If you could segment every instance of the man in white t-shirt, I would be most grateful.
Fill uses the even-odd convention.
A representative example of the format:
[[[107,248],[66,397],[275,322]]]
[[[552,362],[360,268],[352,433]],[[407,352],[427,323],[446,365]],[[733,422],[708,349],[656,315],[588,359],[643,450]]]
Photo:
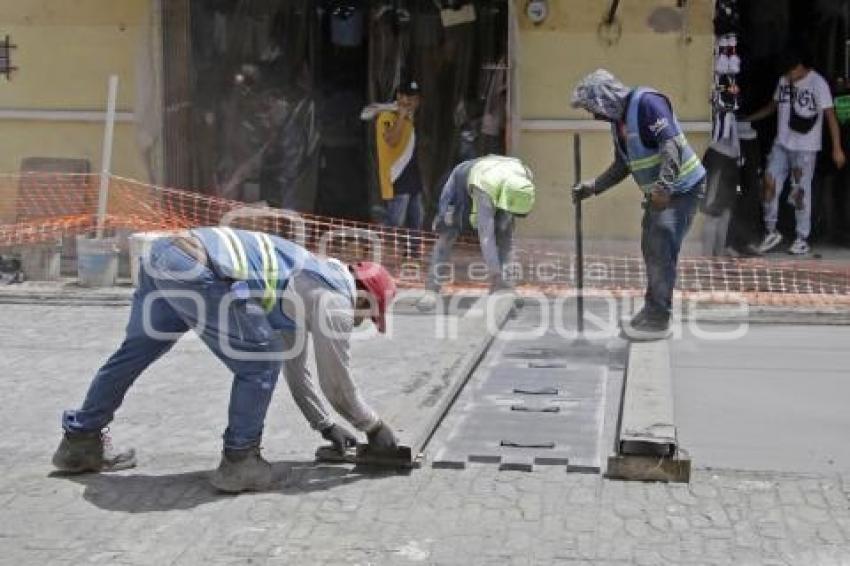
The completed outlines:
[[[776,229],[780,195],[786,179],[790,173],[791,189],[789,201],[796,209],[796,239],[789,249],[790,254],[805,255],[811,251],[807,242],[811,227],[812,182],[817,154],[822,149],[822,130],[824,115],[828,124],[833,147],[832,158],[838,168],[842,168],[846,160],[841,145],[839,129],[829,86],[822,76],[805,65],[799,56],[794,55],[787,59],[786,72],[780,79],[772,101],[765,107],[749,117],[749,121],[760,120],[778,111],[778,122],[777,135],[769,157],[768,167],[764,182],[764,217],[767,233],[759,249],[762,253],[771,250],[782,242],[782,237]]]

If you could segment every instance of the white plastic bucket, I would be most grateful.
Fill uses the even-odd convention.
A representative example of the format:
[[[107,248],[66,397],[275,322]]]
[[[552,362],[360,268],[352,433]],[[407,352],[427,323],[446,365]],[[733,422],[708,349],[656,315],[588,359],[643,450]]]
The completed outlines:
[[[154,241],[160,238],[182,233],[186,231],[172,230],[174,231],[155,231],[134,233],[129,236],[129,252],[131,280],[134,287],[138,287],[138,278],[141,260],[141,257]]]
[[[81,286],[90,287],[97,287],[112,286],[116,283],[118,268],[119,242],[117,238],[92,239],[80,234],[76,239],[77,253],[78,281]]]

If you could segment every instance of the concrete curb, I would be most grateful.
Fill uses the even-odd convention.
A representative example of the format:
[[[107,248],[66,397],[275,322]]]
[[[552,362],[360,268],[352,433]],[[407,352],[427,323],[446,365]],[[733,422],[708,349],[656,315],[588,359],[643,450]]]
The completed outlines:
[[[667,340],[650,342],[634,342],[630,345],[621,405],[620,421],[615,454],[609,458],[605,477],[628,480],[650,481],[688,482],[690,477],[690,459],[687,454],[678,444],[674,415],[674,406],[669,344]]]

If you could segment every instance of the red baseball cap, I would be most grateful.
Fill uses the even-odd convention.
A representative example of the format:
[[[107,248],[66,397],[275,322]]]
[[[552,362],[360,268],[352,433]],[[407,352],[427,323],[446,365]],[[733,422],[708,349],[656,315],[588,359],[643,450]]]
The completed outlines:
[[[356,280],[367,292],[374,296],[379,311],[371,317],[379,332],[386,333],[386,312],[389,305],[396,293],[396,286],[392,277],[382,265],[372,262],[359,262],[351,265],[351,269]]]

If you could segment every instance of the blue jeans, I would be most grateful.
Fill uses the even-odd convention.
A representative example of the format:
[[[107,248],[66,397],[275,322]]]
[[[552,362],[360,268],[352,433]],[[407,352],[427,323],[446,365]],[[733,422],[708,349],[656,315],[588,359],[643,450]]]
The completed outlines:
[[[235,299],[222,311],[222,301],[232,299],[230,284],[186,254],[167,238],[153,242],[148,267],[143,260],[124,342],[95,375],[80,409],[64,411],[63,428],[70,432],[99,431],[110,422],[136,378],[152,363],[172,348],[182,334],[193,327],[207,347],[234,373],[228,415],[228,425],[224,433],[224,447],[236,449],[259,446],[266,414],[282,365],[281,356],[275,354],[283,350],[282,337],[271,328],[261,307],[253,300]],[[182,410],[179,403],[173,402],[174,411]]]
[[[417,230],[422,230],[424,216],[422,200],[422,194],[418,193],[414,195],[408,194],[403,194],[397,195],[386,203],[387,212],[386,223],[388,226],[401,227],[405,227]]]
[[[647,287],[645,295],[645,307],[650,315],[658,318],[669,319],[672,309],[672,296],[675,285],[678,258],[681,246],[691,224],[701,193],[701,188],[696,188],[688,193],[672,195],[669,207],[659,211],[653,210],[647,205],[643,217],[641,247],[647,274]]]

